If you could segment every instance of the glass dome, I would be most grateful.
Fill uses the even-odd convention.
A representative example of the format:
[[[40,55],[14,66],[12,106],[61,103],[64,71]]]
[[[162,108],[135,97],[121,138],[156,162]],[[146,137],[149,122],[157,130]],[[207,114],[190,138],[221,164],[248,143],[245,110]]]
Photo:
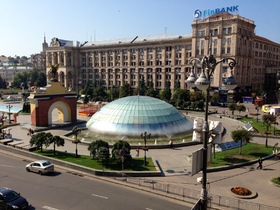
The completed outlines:
[[[192,130],[193,122],[185,117],[184,115],[171,105],[161,100],[146,96],[129,96],[114,101],[104,106],[91,117],[85,126],[91,131],[97,134],[114,135],[121,135],[135,137],[139,137],[141,133],[146,132],[150,133],[154,136],[172,136],[176,134],[184,133]]]

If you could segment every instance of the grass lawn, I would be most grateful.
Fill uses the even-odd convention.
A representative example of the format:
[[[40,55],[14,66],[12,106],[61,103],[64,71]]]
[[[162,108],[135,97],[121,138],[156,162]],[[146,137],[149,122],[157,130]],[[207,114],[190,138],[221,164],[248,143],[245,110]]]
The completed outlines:
[[[104,166],[103,167],[101,162],[97,160],[93,160],[91,156],[81,155],[77,158],[76,159],[75,154],[65,153],[60,152],[56,151],[56,155],[54,155],[52,150],[43,150],[43,152],[42,153],[39,149],[34,153],[53,158],[72,163],[83,166],[99,170],[110,170],[114,171],[114,170],[118,171],[122,170],[122,164],[119,162],[115,160],[110,159],[108,165]],[[124,170],[129,171],[156,171],[156,168],[151,158],[147,157],[147,164],[148,165],[144,166],[144,158],[132,158],[131,162],[128,164],[124,164]]]
[[[212,153],[212,161],[209,167],[213,167],[229,165],[239,163],[246,162],[248,161],[257,159],[261,157],[267,156],[271,154],[272,154],[272,148],[271,146],[267,147],[265,147],[265,145],[253,143],[247,143],[246,145],[242,146],[242,150],[241,154],[239,154],[240,148],[237,148],[220,152],[216,152],[215,154],[215,158],[214,160],[214,155]]]
[[[259,115],[258,120],[257,122],[256,117],[252,118],[253,117],[244,117],[239,121],[245,122],[243,123],[249,122],[260,134],[264,134],[266,130],[266,126],[263,122],[260,116]],[[278,130],[273,124],[271,125],[269,130],[270,134],[274,134],[274,130],[275,130],[277,134],[278,132],[279,134],[280,130]]]

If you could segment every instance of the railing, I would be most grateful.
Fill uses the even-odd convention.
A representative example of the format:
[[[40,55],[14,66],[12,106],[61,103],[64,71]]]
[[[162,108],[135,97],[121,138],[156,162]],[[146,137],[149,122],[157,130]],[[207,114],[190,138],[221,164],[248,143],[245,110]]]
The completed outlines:
[[[123,176],[125,177],[114,177],[115,180],[123,181],[124,182],[135,185],[152,190],[169,194],[177,196],[188,199],[191,199],[191,202],[195,203],[196,201],[200,199],[200,190],[196,190],[182,187],[176,185],[168,184],[161,183],[150,179],[143,179],[143,177],[139,178],[131,177]],[[217,209],[226,209],[249,210],[280,210],[280,207],[275,207],[267,205],[250,202],[246,200],[233,198],[229,197],[216,195],[208,193],[208,200],[209,198],[208,206],[211,210],[211,207]]]

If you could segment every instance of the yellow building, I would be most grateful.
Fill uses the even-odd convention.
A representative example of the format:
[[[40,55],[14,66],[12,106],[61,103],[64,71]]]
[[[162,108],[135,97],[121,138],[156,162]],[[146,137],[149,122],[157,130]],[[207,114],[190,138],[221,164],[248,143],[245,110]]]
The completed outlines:
[[[72,88],[78,90],[87,83],[94,85],[102,85],[108,88],[121,86],[126,83],[130,84],[134,88],[138,87],[139,80],[142,78],[148,83],[152,82],[154,88],[161,89],[165,88],[166,81],[170,81],[172,91],[178,82],[181,88],[185,87],[185,80],[189,75],[191,67],[190,60],[194,57],[201,58],[205,55],[209,54],[209,45],[212,52],[217,61],[227,57],[233,58],[238,62],[233,72],[240,88],[255,91],[268,87],[274,90],[276,82],[275,76],[280,66],[279,56],[280,52],[280,44],[271,41],[267,39],[256,35],[255,30],[256,25],[253,21],[240,16],[227,13],[220,13],[201,20],[194,20],[192,24],[192,34],[188,35],[167,35],[167,34],[155,36],[136,37],[105,41],[83,42],[63,40],[58,38],[52,38],[51,44],[43,43],[43,51],[46,56],[46,65],[60,63],[59,74],[59,82],[68,88]],[[222,86],[222,80],[228,76],[230,70],[227,63],[221,63],[217,68],[212,78],[212,86],[217,88]],[[195,72],[199,75],[201,68],[199,65]],[[46,70],[47,75],[50,75],[48,66]],[[208,39],[210,34],[212,34],[212,39]]]

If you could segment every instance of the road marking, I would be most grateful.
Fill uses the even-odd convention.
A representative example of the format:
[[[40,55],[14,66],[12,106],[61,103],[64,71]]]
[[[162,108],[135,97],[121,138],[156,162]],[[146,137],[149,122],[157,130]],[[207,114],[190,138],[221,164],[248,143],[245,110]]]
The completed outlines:
[[[108,199],[108,197],[103,196],[95,194],[92,194],[92,196],[99,197],[99,198]]]
[[[146,208],[144,209],[148,210],[152,210],[154,209]]]
[[[44,209],[53,210],[60,210],[52,207],[46,206],[41,207]]]
[[[15,167],[10,165],[5,165],[1,164],[0,166],[13,168]]]

